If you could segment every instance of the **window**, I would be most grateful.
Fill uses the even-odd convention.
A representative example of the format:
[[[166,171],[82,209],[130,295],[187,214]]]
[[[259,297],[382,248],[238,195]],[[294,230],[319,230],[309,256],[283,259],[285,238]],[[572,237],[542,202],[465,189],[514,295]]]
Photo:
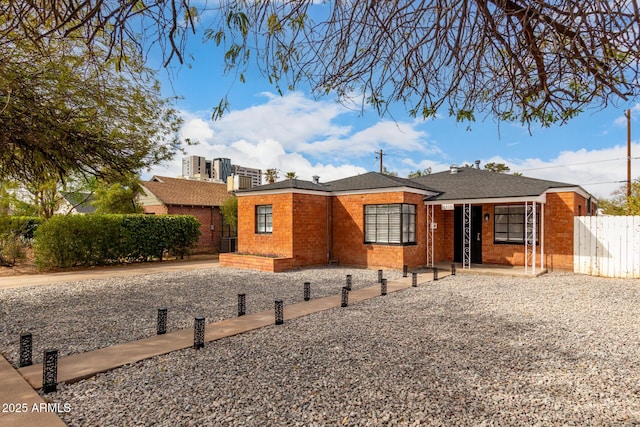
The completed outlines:
[[[403,244],[416,243],[416,205],[404,204],[385,204],[383,205],[365,205],[365,222],[364,226],[365,230],[365,243]]]
[[[272,205],[257,205],[256,208],[256,233],[272,233]]]
[[[525,231],[526,227],[526,214],[524,205],[510,205],[506,206],[496,206],[494,212],[494,243],[503,243],[524,244],[526,235]],[[539,211],[536,211],[536,242],[537,244],[540,234],[540,226]]]

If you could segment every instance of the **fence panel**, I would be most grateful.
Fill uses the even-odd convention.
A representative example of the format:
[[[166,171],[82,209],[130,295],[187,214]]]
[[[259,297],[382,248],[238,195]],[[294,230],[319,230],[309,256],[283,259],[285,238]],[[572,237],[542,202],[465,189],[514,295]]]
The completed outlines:
[[[640,278],[640,216],[582,216],[574,218],[574,272],[583,274],[624,278]]]

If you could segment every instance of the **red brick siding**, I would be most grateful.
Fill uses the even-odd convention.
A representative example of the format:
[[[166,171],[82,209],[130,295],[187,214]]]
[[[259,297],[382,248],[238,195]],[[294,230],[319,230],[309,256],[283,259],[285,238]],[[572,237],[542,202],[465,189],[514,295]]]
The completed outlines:
[[[328,222],[331,220],[328,217],[330,205],[330,197],[321,195],[293,194],[293,246],[294,266],[300,266],[324,264],[328,262],[328,253],[329,249],[327,244],[328,236]]]
[[[287,258],[293,258],[293,194],[245,196],[238,197],[238,252],[256,255],[274,255]],[[273,232],[269,234],[262,234],[256,233],[256,218],[255,214],[257,205],[272,205]]]
[[[146,206],[143,208],[143,212],[147,214],[154,214],[158,215],[162,214],[166,214],[168,213],[167,206],[163,205],[156,205],[152,206]]]
[[[235,253],[222,253],[219,257],[219,263],[221,267],[258,270],[272,272],[280,272],[288,270],[294,267],[292,258],[272,258],[239,254]]]
[[[426,221],[426,210],[423,204],[423,195],[401,192],[338,196],[334,197],[333,205],[333,258],[338,259],[341,264],[374,267],[401,268],[405,264],[411,266],[425,265],[426,261],[426,231],[424,225]],[[388,203],[408,203],[417,205],[416,210],[417,245],[409,246],[374,244],[364,244],[364,205],[373,204],[386,204]]]

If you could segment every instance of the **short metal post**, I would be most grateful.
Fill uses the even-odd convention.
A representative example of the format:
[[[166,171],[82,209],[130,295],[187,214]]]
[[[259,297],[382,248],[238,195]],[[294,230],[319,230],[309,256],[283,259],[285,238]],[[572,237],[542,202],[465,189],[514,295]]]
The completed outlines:
[[[434,267],[433,270],[433,281],[437,281],[438,279],[438,269]]]
[[[378,272],[378,283],[382,283],[383,274],[383,270],[379,269]]]
[[[348,300],[349,290],[347,287],[343,287],[342,290],[341,303],[341,307],[347,307],[348,305]]]
[[[20,334],[20,356],[19,367],[23,367],[32,365],[32,334],[28,332]]]
[[[200,316],[201,317],[195,317],[194,322],[194,349],[199,349],[204,347],[205,325],[205,318]]]
[[[57,389],[57,372],[58,354],[58,350],[54,349],[48,349],[44,351],[43,372],[43,392],[46,393],[55,392]]]
[[[386,278],[382,278],[381,281],[381,296],[383,296],[387,295],[387,280]]]
[[[452,263],[451,266],[451,275],[455,276],[456,274],[456,267],[455,263]]]
[[[311,296],[311,283],[309,282],[304,282],[304,290],[303,288],[304,296],[304,301],[309,301]]]
[[[408,267],[407,265],[403,265],[403,278],[406,278],[408,275]]]
[[[283,323],[283,300],[281,299],[276,299],[275,302],[275,324],[278,325],[282,325]]]
[[[242,293],[238,295],[238,317],[242,316],[246,314],[246,294]]]
[[[350,274],[346,275],[346,287],[348,291],[351,291],[352,289],[352,276],[353,275]]]
[[[158,308],[157,319],[157,335],[161,335],[166,334],[167,330],[167,315],[168,309],[166,308]]]
[[[412,272],[412,287],[417,287],[417,281],[418,273],[414,272]]]

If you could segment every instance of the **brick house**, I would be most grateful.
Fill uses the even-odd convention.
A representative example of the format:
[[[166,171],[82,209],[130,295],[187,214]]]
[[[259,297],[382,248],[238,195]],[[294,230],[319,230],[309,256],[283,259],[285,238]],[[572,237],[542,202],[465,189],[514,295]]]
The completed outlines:
[[[199,220],[201,233],[196,248],[197,252],[217,253],[228,250],[228,239],[236,236],[234,229],[224,223],[220,207],[229,196],[226,184],[205,181],[155,176],[151,180],[142,182],[143,192],[139,199],[146,214],[192,215]]]
[[[238,192],[238,254],[226,254],[220,258],[221,265],[279,271],[299,267],[337,262],[341,264],[377,268],[415,267],[444,262],[459,262],[465,267],[481,263],[526,266],[533,273],[549,268],[573,269],[573,216],[595,214],[595,201],[586,191],[576,185],[498,173],[467,167],[452,167],[451,170],[410,179],[389,176],[372,172],[322,184],[316,181],[287,180]]]

